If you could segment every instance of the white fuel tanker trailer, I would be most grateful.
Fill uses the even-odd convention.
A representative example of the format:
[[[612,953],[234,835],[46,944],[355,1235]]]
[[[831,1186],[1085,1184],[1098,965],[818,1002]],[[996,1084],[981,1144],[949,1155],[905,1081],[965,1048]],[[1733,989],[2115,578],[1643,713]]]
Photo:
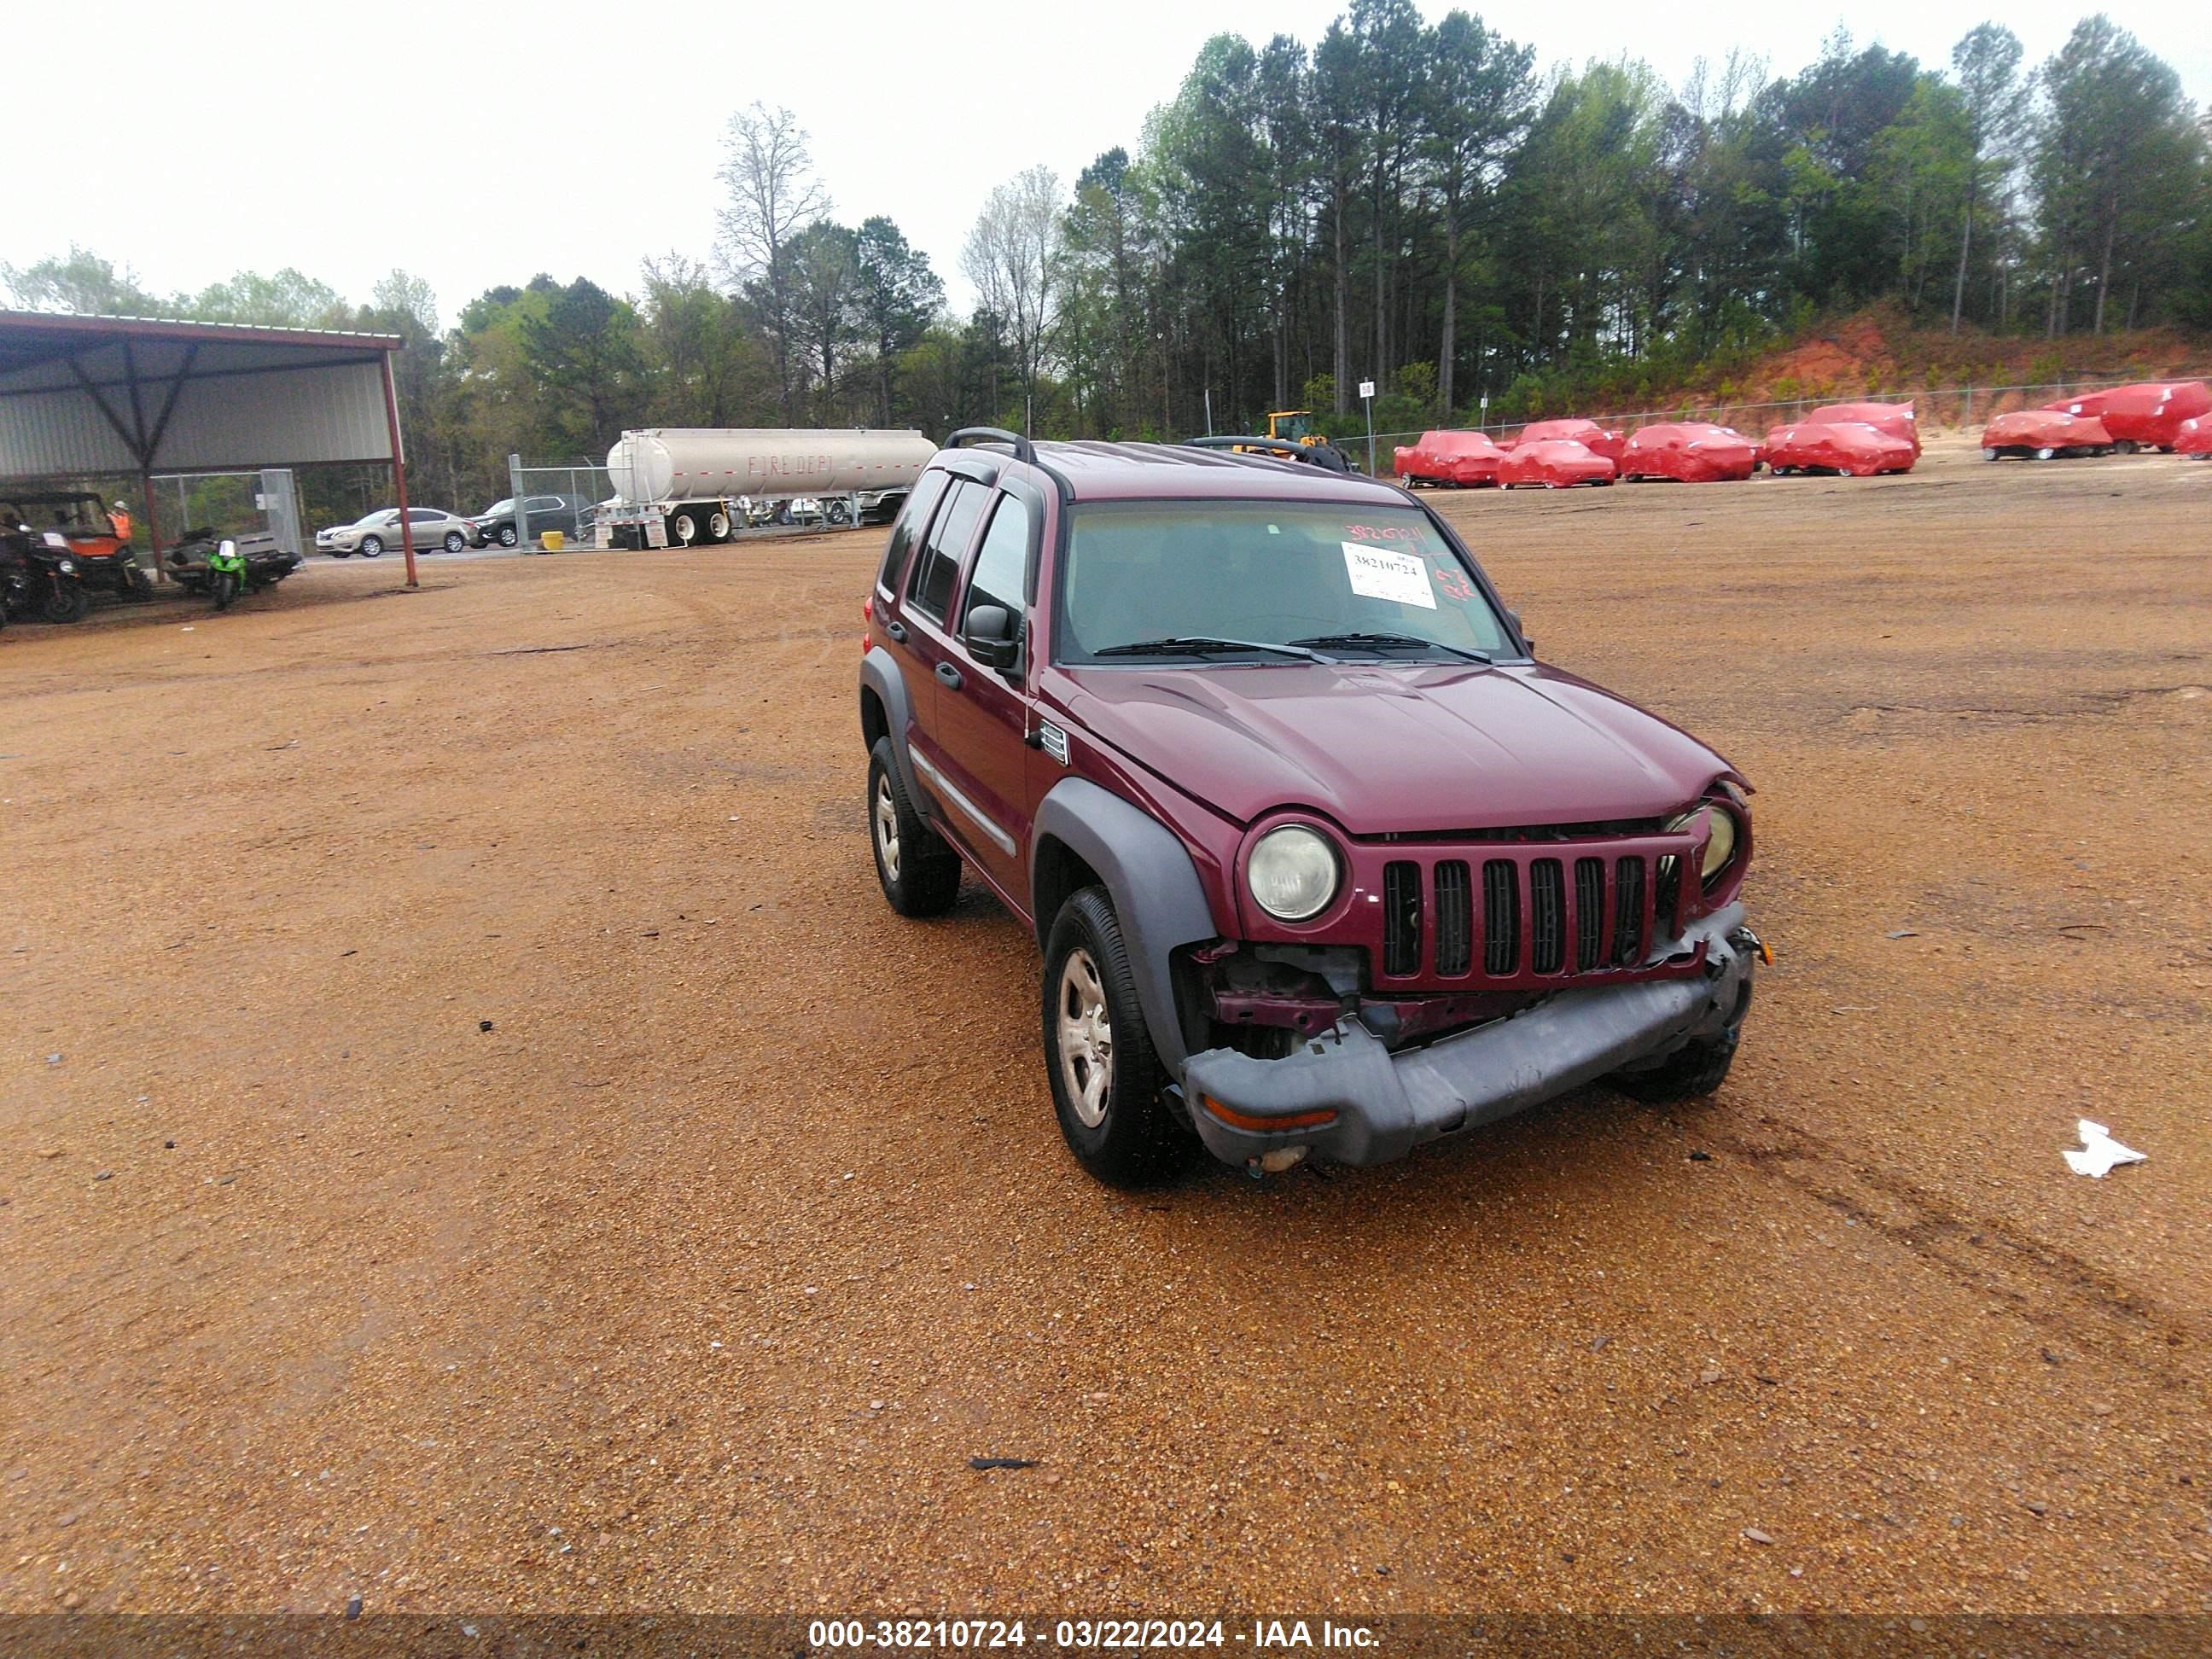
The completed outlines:
[[[617,546],[685,545],[720,542],[748,524],[797,520],[840,524],[892,518],[937,447],[917,430],[657,428],[625,432],[606,458],[616,501],[596,516],[600,537]]]

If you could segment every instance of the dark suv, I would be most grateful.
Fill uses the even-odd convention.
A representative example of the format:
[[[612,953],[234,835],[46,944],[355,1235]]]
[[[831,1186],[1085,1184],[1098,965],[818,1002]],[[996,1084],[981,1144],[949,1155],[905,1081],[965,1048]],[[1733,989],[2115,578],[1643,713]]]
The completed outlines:
[[[1717,1088],[1733,1060],[1760,953],[1739,897],[1752,848],[1745,780],[1702,743],[1620,698],[1535,660],[1517,620],[1451,529],[1401,489],[1258,453],[1145,444],[1044,443],[974,428],[930,463],[895,525],[872,599],[860,689],[874,851],[884,893],[901,915],[928,916],[953,903],[963,862],[1034,932],[1042,948],[1042,1042],[1061,1129],[1086,1169],[1117,1183],[1153,1176],[1193,1130],[1216,1157],[1260,1174],[1315,1152],[1350,1164],[1374,1164],[1601,1078],[1641,1100],[1686,1099]]]

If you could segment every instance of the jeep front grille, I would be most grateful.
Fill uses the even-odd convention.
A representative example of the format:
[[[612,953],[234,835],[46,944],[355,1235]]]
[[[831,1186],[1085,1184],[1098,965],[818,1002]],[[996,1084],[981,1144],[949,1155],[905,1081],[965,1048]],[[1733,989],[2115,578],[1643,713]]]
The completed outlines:
[[[1380,939],[1368,936],[1376,952],[1378,989],[1412,989],[1422,985],[1522,983],[1632,972],[1646,964],[1657,943],[1680,933],[1681,855],[1672,843],[1636,843],[1557,848],[1530,843],[1520,855],[1488,856],[1477,862],[1461,856],[1407,856],[1414,850],[1396,843],[1379,870],[1369,864],[1364,879],[1380,902],[1366,912],[1379,923]]]

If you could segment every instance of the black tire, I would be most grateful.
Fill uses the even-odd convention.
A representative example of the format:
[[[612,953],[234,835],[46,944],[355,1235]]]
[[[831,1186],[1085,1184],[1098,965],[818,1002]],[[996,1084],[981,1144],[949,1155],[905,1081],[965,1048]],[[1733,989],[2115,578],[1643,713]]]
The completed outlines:
[[[155,597],[155,585],[152,578],[145,569],[133,560],[127,562],[125,568],[125,597],[132,600],[146,600]]]
[[[48,623],[63,624],[80,622],[89,611],[92,605],[89,592],[82,582],[73,579],[58,579],[52,582],[40,608],[40,616]]]
[[[2001,452],[1996,448],[1985,447],[1981,451],[1982,456],[1985,462],[1996,462],[2001,459]]]
[[[458,554],[466,550],[468,544],[466,537],[458,530],[447,532],[442,542],[443,550],[449,554]]]
[[[673,545],[690,546],[704,540],[702,515],[688,509],[672,515],[669,520],[669,539]]]
[[[513,548],[519,544],[520,537],[516,526],[510,524],[503,526],[499,529],[496,538],[499,545],[504,548]]]
[[[849,522],[850,515],[848,503],[842,500],[832,500],[825,505],[825,514],[828,523],[833,526],[842,526]]]
[[[732,533],[732,521],[726,510],[718,509],[709,514],[706,522],[704,540],[711,544],[719,544],[728,541]]]
[[[1137,995],[1127,951],[1112,903],[1103,887],[1081,889],[1066,901],[1052,926],[1044,954],[1041,1001],[1042,1038],[1056,1115],[1068,1147],[1091,1176],[1116,1188],[1154,1184],[1182,1164],[1189,1146],[1162,1092],[1163,1073]]]
[[[349,550],[332,550],[330,556],[339,560],[349,558],[353,556]]]
[[[240,579],[234,573],[222,572],[214,577],[213,593],[216,611],[224,611],[239,597],[240,591]]]
[[[2137,453],[2138,446],[2135,441],[2120,440],[2114,446],[2115,453],[2123,455],[2131,455]]]
[[[372,559],[380,557],[385,550],[385,545],[380,537],[370,535],[363,538],[357,550],[362,557]]]
[[[872,749],[868,780],[870,839],[880,884],[887,902],[897,915],[916,919],[939,915],[950,908],[957,897],[961,872],[957,854],[917,814],[899,778],[890,737],[879,738]]]
[[[1642,1071],[1617,1073],[1608,1079],[1616,1091],[1645,1105],[1677,1104],[1711,1095],[1727,1078],[1741,1042],[1741,1022],[1717,1037],[1695,1039],[1656,1066]]]
[[[2039,447],[2034,453],[2036,459],[2040,461],[2050,461],[2061,453],[2057,448],[2051,447]]]

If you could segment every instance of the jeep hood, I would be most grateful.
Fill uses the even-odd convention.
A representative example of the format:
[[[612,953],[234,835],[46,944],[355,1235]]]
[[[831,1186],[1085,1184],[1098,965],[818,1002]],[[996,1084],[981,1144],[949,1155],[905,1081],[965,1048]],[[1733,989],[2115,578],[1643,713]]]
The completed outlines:
[[[1692,802],[1717,775],[1734,773],[1723,758],[1668,722],[1591,684],[1545,666],[1462,667],[1455,664],[1363,664],[1062,669],[1068,714],[1078,726],[1189,794],[1243,824],[1280,807],[1317,810],[1357,836],[1659,817]]]

